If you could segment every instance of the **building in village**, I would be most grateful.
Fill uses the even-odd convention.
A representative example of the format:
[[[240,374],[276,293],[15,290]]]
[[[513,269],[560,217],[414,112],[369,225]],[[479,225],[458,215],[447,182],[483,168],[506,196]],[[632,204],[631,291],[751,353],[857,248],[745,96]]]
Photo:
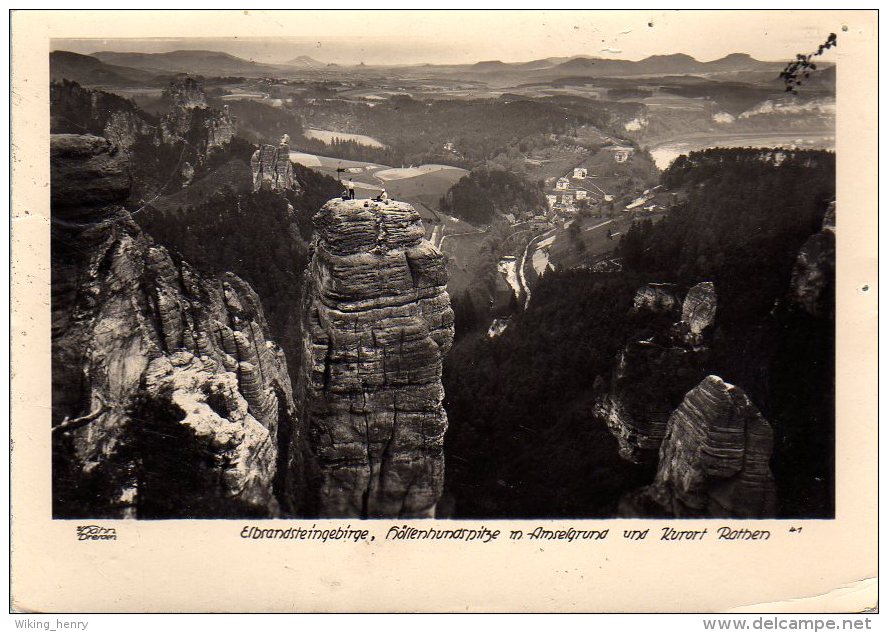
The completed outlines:
[[[634,148],[627,146],[612,145],[605,148],[606,150],[611,152],[615,161],[619,163],[624,163],[630,159],[634,152]]]

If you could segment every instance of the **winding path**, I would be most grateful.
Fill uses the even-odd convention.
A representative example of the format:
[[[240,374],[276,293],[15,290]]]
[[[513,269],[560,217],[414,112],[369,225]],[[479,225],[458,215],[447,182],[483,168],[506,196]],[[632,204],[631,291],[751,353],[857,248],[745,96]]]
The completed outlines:
[[[531,246],[543,238],[555,233],[558,228],[553,228],[530,240],[524,250],[518,270],[518,276],[519,282],[526,295],[524,307],[526,309],[529,304],[531,296],[531,291],[530,284],[526,281],[525,270],[526,262]]]

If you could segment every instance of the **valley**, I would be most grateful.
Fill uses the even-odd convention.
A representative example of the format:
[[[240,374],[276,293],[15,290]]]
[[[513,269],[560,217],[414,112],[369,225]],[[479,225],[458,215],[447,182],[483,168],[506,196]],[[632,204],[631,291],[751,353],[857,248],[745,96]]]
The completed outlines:
[[[101,516],[151,518],[218,517],[592,518],[597,517],[828,517],[834,514],[832,346],[834,334],[835,66],[825,63],[800,90],[788,94],[778,76],[784,64],[737,54],[704,62],[682,54],[649,56],[635,61],[581,55],[516,62],[404,65],[328,64],[303,55],[273,64],[208,50],[55,52],[50,53],[54,244],[54,347],[56,516],[76,517],[85,503]],[[179,443],[156,467],[173,469],[192,489],[184,490],[147,472],[141,450],[163,455],[170,437]],[[66,420],[83,418],[99,433],[67,432]],[[698,460],[705,452],[722,460],[709,471]],[[156,420],[162,433],[145,433],[143,419]],[[741,452],[749,458],[741,468],[725,456]],[[82,353],[93,346],[108,359]]]

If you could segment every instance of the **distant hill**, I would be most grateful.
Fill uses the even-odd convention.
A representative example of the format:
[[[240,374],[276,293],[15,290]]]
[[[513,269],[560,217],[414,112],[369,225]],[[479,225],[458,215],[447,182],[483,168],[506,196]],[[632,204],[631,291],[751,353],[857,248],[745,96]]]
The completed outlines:
[[[543,73],[586,74],[593,76],[671,75],[679,75],[747,71],[779,70],[783,66],[783,62],[765,62],[757,60],[746,54],[737,53],[709,62],[701,62],[686,54],[656,55],[637,61],[607,59],[601,58],[574,58],[543,71]]]
[[[180,50],[163,53],[105,52],[95,52],[92,56],[105,63],[158,72],[197,74],[211,76],[261,76],[275,73],[286,67],[264,64],[246,60],[223,52],[203,50]]]
[[[509,69],[511,66],[499,60],[490,60],[486,61],[481,61],[476,63],[471,66],[471,70],[484,71],[496,71]]]
[[[85,86],[108,85],[126,85],[136,83],[142,84],[155,82],[156,78],[155,74],[148,71],[105,63],[94,57],[66,51],[52,51],[50,55],[50,72],[51,80],[58,81],[65,79],[76,82]]]
[[[326,63],[317,60],[307,55],[302,55],[286,62],[286,65],[301,68],[322,68],[326,66]]]
[[[717,71],[721,72],[736,71],[768,70],[783,65],[782,62],[765,62],[754,59],[750,55],[741,53],[734,53],[719,59],[703,63],[704,70],[708,72]]]
[[[563,63],[573,58],[569,57],[551,57],[549,58],[534,60],[528,62],[516,63],[512,65],[514,67],[529,70],[535,70],[554,67],[553,66]]]

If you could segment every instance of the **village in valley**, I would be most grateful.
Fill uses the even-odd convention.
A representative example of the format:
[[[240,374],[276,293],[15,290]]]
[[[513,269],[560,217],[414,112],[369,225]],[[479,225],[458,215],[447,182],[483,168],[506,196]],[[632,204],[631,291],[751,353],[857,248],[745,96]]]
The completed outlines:
[[[674,194],[664,191],[649,155],[630,144],[608,139],[597,151],[582,147],[572,147],[575,165],[561,174],[540,179],[547,204],[536,208],[514,209],[504,214],[499,225],[476,228],[439,212],[423,220],[430,225],[426,233],[448,258],[451,274],[450,293],[463,293],[462,279],[469,280],[475,260],[472,251],[478,249],[484,237],[494,233],[501,237],[493,241],[497,246],[497,273],[491,306],[494,317],[487,334],[494,337],[504,330],[515,310],[528,304],[535,284],[548,271],[558,268],[585,268],[603,272],[621,270],[620,258],[614,251],[631,223],[645,219],[659,220],[674,201]],[[527,162],[544,169],[544,161],[528,158]],[[631,176],[633,172],[646,174],[641,178]]]

